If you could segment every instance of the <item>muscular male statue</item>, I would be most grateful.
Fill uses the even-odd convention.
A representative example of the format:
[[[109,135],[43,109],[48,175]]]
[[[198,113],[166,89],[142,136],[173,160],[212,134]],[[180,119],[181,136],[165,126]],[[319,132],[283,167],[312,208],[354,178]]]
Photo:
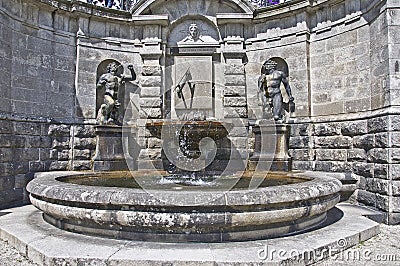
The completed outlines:
[[[121,85],[127,80],[134,80],[135,76],[132,65],[127,66],[130,71],[132,76],[128,78],[124,76],[118,76],[117,71],[122,66],[115,62],[111,62],[107,67],[107,73],[101,75],[97,84],[97,88],[100,89],[105,88],[104,98],[104,102],[99,109],[97,116],[97,120],[98,124],[102,125],[107,124],[120,124],[118,111],[120,104],[118,100],[118,92]]]
[[[266,99],[269,99],[269,102],[272,107],[272,111],[274,120],[278,121],[283,119],[283,99],[282,94],[280,88],[282,82],[289,97],[289,105],[294,101],[286,74],[281,71],[276,69],[277,63],[272,60],[267,60],[263,65],[261,72],[261,76],[259,77],[258,84],[259,90],[263,92]]]

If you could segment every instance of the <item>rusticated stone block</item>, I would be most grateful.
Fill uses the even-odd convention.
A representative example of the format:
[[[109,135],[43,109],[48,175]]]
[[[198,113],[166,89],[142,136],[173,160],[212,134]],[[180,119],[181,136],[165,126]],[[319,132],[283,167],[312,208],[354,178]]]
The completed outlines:
[[[389,148],[389,159],[391,163],[400,163],[400,149],[391,148],[390,150]]]
[[[18,161],[38,161],[39,159],[39,149],[37,148],[17,148],[13,150],[13,157],[12,155],[13,160]]]
[[[161,98],[157,97],[159,98],[140,98],[139,103],[141,107],[161,107],[162,103],[162,102]]]
[[[374,147],[374,135],[370,134],[367,135],[357,136],[356,135],[353,139],[353,146],[356,148],[361,148],[367,150],[368,150]]]
[[[68,165],[68,161],[53,161],[55,162],[51,162],[49,168],[50,171],[63,170],[67,170]]]
[[[76,150],[78,149],[74,150],[74,159],[84,159],[89,160],[91,156],[91,150],[87,149],[81,150]]]
[[[247,99],[244,97],[224,97],[224,106],[235,107],[247,106]]]
[[[94,138],[76,138],[74,142],[74,148],[77,149],[95,149],[96,145],[96,139]]]
[[[388,132],[384,132],[382,133],[378,133],[374,135],[375,139],[374,146],[378,148],[384,148],[389,147],[389,134]]]
[[[312,124],[308,124],[304,123],[305,124],[292,124],[291,127],[291,136],[307,136],[313,132],[313,128]]]
[[[355,174],[366,177],[373,177],[373,163],[357,162],[353,163],[352,164],[352,170]]]
[[[161,77],[159,76],[143,76],[141,79],[140,83],[142,87],[160,87],[161,85]]]
[[[44,171],[44,163],[40,161],[32,161],[30,162],[29,163],[29,172],[39,172]]]
[[[316,137],[315,140],[315,145],[316,147],[329,148],[349,148],[351,143],[351,137],[343,136],[328,136],[324,137]]]
[[[224,89],[224,96],[246,96],[246,87],[244,86],[226,86]]]
[[[65,161],[69,160],[69,151],[67,150],[61,150],[63,151],[59,151],[57,156],[57,160],[61,161]]]
[[[244,75],[227,75],[225,78],[225,85],[230,86],[245,86],[246,84],[246,80]]]
[[[396,131],[400,131],[400,116],[398,115],[392,115],[394,116],[390,116],[391,124],[390,122],[391,127],[390,130]]]
[[[389,127],[389,118],[387,117],[376,117],[378,118],[373,118],[368,120],[368,132],[371,133],[383,132],[388,131]]]
[[[294,159],[292,160],[300,161],[304,161],[311,160],[312,158],[311,153],[309,149],[295,149],[293,150],[289,150],[289,155]]]
[[[391,185],[392,187],[392,195],[395,196],[400,196],[400,181],[392,181]]]
[[[348,172],[351,170],[351,166],[350,164],[346,162],[330,161],[316,161],[315,164],[315,169],[316,171],[333,172]]]
[[[95,137],[95,131],[93,126],[89,125],[79,125],[78,127],[77,125],[74,131],[74,135],[77,137],[79,137],[88,138]]]
[[[247,116],[247,108],[245,107],[228,107],[224,108],[224,117],[227,118],[246,118]]]
[[[70,136],[70,126],[66,125],[50,125],[48,131],[48,135],[50,136],[61,137],[66,136]]]
[[[342,123],[341,132],[344,135],[350,136],[366,134],[368,131],[367,121],[365,120],[361,120],[363,121],[352,121],[344,122]]]
[[[389,179],[388,172],[389,174],[389,165],[387,164],[374,164],[373,170],[374,176],[374,178],[387,179]]]
[[[293,164],[292,166],[294,170],[313,170],[313,163],[309,161],[298,161],[294,160],[292,164]]]
[[[162,140],[157,138],[148,138],[147,141],[148,145],[146,146],[151,149],[156,148],[162,148],[162,144],[163,144]]]
[[[368,162],[383,163],[388,163],[389,161],[389,151],[388,149],[380,148],[375,148],[370,150],[369,150],[367,154],[367,158]]]
[[[384,211],[389,211],[389,205],[390,197],[386,195],[376,194],[377,204],[376,202],[376,207]],[[395,205],[394,203],[393,205]],[[394,207],[393,209],[395,209]]]
[[[316,136],[325,136],[340,135],[341,131],[340,124],[336,123],[327,123],[323,124],[316,124],[314,127],[314,131]]]
[[[161,148],[156,148],[158,149],[153,148],[155,149],[142,149],[140,152],[139,157],[139,161],[140,159],[145,160],[152,160],[161,159]]]
[[[224,74],[227,75],[240,75],[245,73],[245,69],[243,64],[226,64],[224,70]]]
[[[92,166],[92,162],[87,160],[77,160],[79,161],[74,161],[72,166],[73,170],[90,170]]]
[[[389,188],[390,184],[390,181],[377,178],[366,178],[366,187],[368,191],[378,193],[384,195],[388,195]]]
[[[316,150],[315,151],[315,156],[316,160],[325,161],[346,161],[347,157],[347,150],[343,149],[318,149]]]
[[[400,164],[390,164],[389,167],[389,178],[391,178],[393,180],[400,180]]]
[[[143,118],[162,118],[162,112],[160,108],[141,108],[139,114],[140,117]]]
[[[356,149],[351,149],[347,151],[347,160],[350,161],[362,161],[366,160],[367,156],[367,154],[365,150],[364,149],[360,149],[354,148]]]
[[[308,148],[309,146],[310,138],[307,136],[300,136],[296,137],[291,137],[289,140],[289,148],[293,149],[296,148]]]
[[[400,132],[393,132],[389,133],[391,134],[391,147],[396,148],[400,148]]]
[[[357,200],[360,202],[369,206],[376,207],[377,203],[377,201],[376,194],[374,193],[363,190],[359,190],[357,194]]]
[[[161,76],[161,67],[159,66],[152,66],[146,65],[142,67],[142,75],[145,76]]]
[[[140,91],[140,96],[143,97],[160,97],[161,93],[160,91],[160,87],[142,87]]]

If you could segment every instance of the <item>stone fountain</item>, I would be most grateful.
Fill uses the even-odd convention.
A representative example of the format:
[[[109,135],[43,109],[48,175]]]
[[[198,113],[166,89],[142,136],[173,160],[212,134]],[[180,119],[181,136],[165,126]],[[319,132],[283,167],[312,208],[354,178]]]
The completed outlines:
[[[291,162],[287,151],[290,126],[285,119],[294,109],[294,99],[285,73],[276,69],[276,62],[269,60],[263,64],[259,81],[260,100],[263,104],[264,116],[252,126],[255,142],[248,160],[244,160],[231,143],[229,138],[235,124],[235,120],[218,121],[213,117],[215,113],[215,96],[211,93],[213,82],[202,82],[196,79],[195,73],[188,74],[189,68],[185,64],[186,73],[177,83],[170,118],[146,121],[144,128],[152,138],[162,140],[163,170],[158,163],[153,169],[127,169],[128,164],[121,166],[122,158],[128,159],[124,150],[123,132],[138,132],[137,126],[119,126],[119,102],[115,95],[123,79],[110,69],[103,83],[106,90],[104,101],[99,110],[97,133],[96,170],[109,170],[113,171],[46,173],[39,174],[27,187],[32,204],[44,212],[44,218],[48,223],[63,229],[80,233],[124,239],[170,242],[217,242],[262,239],[293,234],[312,229],[320,225],[326,220],[327,212],[339,202],[341,185],[340,181],[323,175],[291,172]],[[286,110],[280,88],[281,82],[285,87],[289,100]],[[193,33],[188,37],[188,42],[195,42],[199,37],[192,24]],[[199,64],[206,62],[201,60],[194,63]],[[221,165],[221,160],[229,163]],[[136,128],[131,131],[126,128]]]

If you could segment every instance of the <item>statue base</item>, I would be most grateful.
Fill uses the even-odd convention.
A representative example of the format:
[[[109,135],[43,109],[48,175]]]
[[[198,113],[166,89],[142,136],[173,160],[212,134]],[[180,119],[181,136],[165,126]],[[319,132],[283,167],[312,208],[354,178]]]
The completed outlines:
[[[247,167],[249,171],[292,171],[292,159],[288,156],[288,151],[290,132],[290,125],[284,124],[275,124],[265,120],[261,120],[259,124],[253,126],[253,131],[255,138],[254,154],[250,158]]]
[[[96,126],[95,131],[97,143],[96,144],[96,151],[95,155],[93,159],[93,171],[121,171],[128,170],[127,160],[131,157],[123,152],[123,137],[122,135],[123,127],[119,126],[111,125],[103,125],[101,126]]]

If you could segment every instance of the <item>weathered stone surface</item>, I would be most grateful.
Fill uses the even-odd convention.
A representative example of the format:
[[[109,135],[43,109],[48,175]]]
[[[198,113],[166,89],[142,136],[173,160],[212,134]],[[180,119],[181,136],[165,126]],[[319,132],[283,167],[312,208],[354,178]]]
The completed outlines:
[[[314,127],[314,129],[315,135],[320,136],[324,136],[339,135],[340,133],[341,127],[340,129],[340,124],[336,123],[327,123],[325,124],[316,124]]]
[[[48,135],[51,136],[61,137],[70,136],[70,126],[66,125],[50,125],[48,131]]]
[[[224,108],[224,117],[227,118],[246,118],[247,116],[247,108],[245,107],[228,107]]]
[[[350,164],[346,162],[330,161],[316,161],[315,164],[315,169],[316,171],[333,172],[348,172],[351,170],[351,166]]]
[[[245,86],[246,84],[246,80],[244,75],[229,75],[225,77],[225,85],[230,86]]]
[[[161,74],[161,67],[159,66],[152,66],[146,65],[142,67],[142,75],[147,76],[160,76]]]
[[[367,150],[373,148],[375,140],[374,139],[374,135],[370,134],[366,135],[358,136],[355,136],[353,139],[353,146],[356,148],[361,148]]]
[[[350,161],[362,161],[366,160],[367,156],[366,150],[362,149],[352,148],[354,149],[349,149],[347,152],[347,159]]]
[[[388,163],[389,161],[389,151],[388,149],[380,148],[375,148],[368,151],[367,156],[368,162],[383,163]]]
[[[160,97],[161,95],[160,87],[142,87],[140,91],[141,98],[142,97]]]
[[[67,170],[68,164],[68,162],[66,161],[53,161],[55,162],[51,162],[49,168],[50,171],[61,170]]]
[[[391,134],[391,147],[396,148],[400,148],[400,132],[393,132],[389,133]]]
[[[224,106],[232,107],[236,107],[247,106],[247,101],[245,97],[224,97]]]
[[[139,114],[141,118],[161,118],[162,116],[162,112],[160,108],[141,108]]]
[[[91,155],[91,150],[87,149],[83,149],[85,150],[74,150],[74,158],[77,159],[90,159]]]
[[[375,134],[375,141],[374,146],[378,148],[384,148],[389,147],[389,133],[387,132],[382,132],[384,133],[379,133]]]
[[[156,107],[161,107],[162,103],[162,102],[161,98],[157,97],[159,98],[140,98],[139,103],[141,107],[151,107],[149,108]]]
[[[315,152],[315,158],[316,160],[327,161],[346,161],[347,157],[347,150],[343,149],[316,149]]]
[[[243,75],[245,73],[245,69],[243,64],[226,64],[224,70],[224,74],[227,75]]]
[[[161,139],[155,138],[148,138],[148,143],[147,147],[152,149],[153,148],[162,148],[162,143],[163,143]]]
[[[389,180],[385,180],[377,178],[366,178],[366,187],[368,191],[378,193],[384,195],[388,195],[389,187],[391,182]]]
[[[351,137],[343,136],[328,136],[324,137],[317,137],[314,139],[315,145],[316,147],[333,148],[349,148],[351,144]]]
[[[226,86],[224,89],[224,96],[246,96],[246,87],[244,86]]]
[[[294,150],[290,150],[289,152],[290,158],[291,156],[293,160],[300,161],[307,161],[312,159],[311,153],[309,149],[296,149]]]
[[[74,142],[74,148],[79,149],[94,149],[96,145],[96,139],[94,138],[76,138]]]
[[[372,163],[358,162],[356,163],[352,163],[352,170],[355,174],[366,177],[373,177],[373,172],[374,166]]]
[[[400,180],[400,164],[390,164],[389,167],[389,177],[394,180]]]
[[[369,206],[376,207],[377,203],[377,201],[376,194],[374,193],[363,190],[359,190],[357,196],[357,200],[360,202],[365,204]]]
[[[343,122],[341,128],[341,132],[343,135],[347,135],[350,136],[366,134],[368,132],[367,121],[365,120],[361,120],[363,121],[355,121]]]
[[[371,133],[384,132],[388,130],[389,128],[389,118],[387,117],[376,117],[378,118],[373,118],[368,120],[368,132]]]
[[[76,126],[75,129],[74,135],[77,137],[89,138],[94,137],[95,137],[95,131],[93,126],[89,125],[78,125],[80,126]]]
[[[143,76],[140,82],[141,86],[146,87],[160,87],[161,85],[161,77],[159,76]]]
[[[292,124],[291,127],[291,136],[299,136],[297,135],[303,136],[307,136],[313,132],[313,125],[311,124],[305,123],[303,124]]]
[[[294,148],[309,148],[310,138],[306,136],[299,136],[297,137],[291,137],[289,140],[289,148],[293,149]]]

